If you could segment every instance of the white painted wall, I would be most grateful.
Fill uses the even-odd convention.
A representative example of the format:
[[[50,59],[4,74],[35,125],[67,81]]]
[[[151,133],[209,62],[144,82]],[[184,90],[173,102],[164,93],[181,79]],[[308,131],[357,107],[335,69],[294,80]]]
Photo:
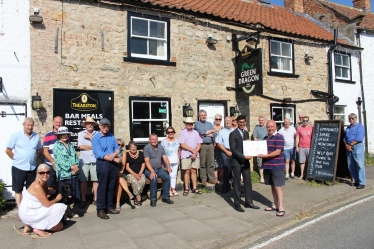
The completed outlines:
[[[361,47],[365,49],[362,52],[363,77],[364,91],[366,110],[367,133],[368,143],[368,152],[373,154],[374,152],[374,92],[374,34],[363,33],[360,35]]]
[[[0,0],[0,20],[0,47],[0,76],[3,80],[3,91],[0,95],[0,102],[10,102],[23,103],[28,102],[30,94],[30,83],[31,79],[30,58],[30,23],[28,19],[30,15],[30,10],[29,0]]]

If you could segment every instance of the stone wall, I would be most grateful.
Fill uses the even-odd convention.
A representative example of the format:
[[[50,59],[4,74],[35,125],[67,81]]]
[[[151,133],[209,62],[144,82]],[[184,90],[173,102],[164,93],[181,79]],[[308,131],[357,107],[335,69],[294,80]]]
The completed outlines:
[[[177,131],[183,128],[182,106],[186,102],[197,107],[197,100],[213,100],[228,101],[228,106],[236,105],[235,92],[226,90],[226,86],[235,86],[234,57],[231,42],[226,41],[226,36],[231,37],[231,31],[242,33],[244,29],[203,19],[156,10],[152,11],[134,7],[103,3],[93,3],[89,1],[71,1],[62,3],[54,0],[33,0],[30,9],[42,6],[41,13],[45,23],[31,26],[32,80],[32,91],[38,91],[43,100],[45,111],[37,117],[36,130],[45,133],[52,127],[53,88],[108,90],[114,91],[115,135],[123,138],[127,143],[130,138],[129,131],[129,96],[154,96],[171,98],[172,122]],[[314,45],[311,40],[295,45],[295,70],[300,78],[290,78],[270,76],[265,75],[269,68],[268,39],[263,37],[259,46],[263,49],[264,94],[274,98],[290,97],[294,100],[312,99],[310,89],[327,91],[326,48]],[[175,62],[177,67],[123,62],[123,58],[127,53],[127,10],[171,18],[171,60]],[[260,114],[270,118],[270,101],[259,97],[252,97],[238,102],[241,113],[251,113],[250,126],[254,126]],[[314,119],[327,119],[325,103],[315,102],[297,103],[296,111],[308,114]],[[209,34],[220,41],[213,47],[204,44]],[[310,63],[306,63],[303,58],[306,50],[315,57]],[[104,29],[105,47],[101,50],[100,29]],[[54,53],[56,28],[58,28],[58,53]],[[39,120],[45,120],[44,126]],[[38,114],[33,112],[34,117]]]

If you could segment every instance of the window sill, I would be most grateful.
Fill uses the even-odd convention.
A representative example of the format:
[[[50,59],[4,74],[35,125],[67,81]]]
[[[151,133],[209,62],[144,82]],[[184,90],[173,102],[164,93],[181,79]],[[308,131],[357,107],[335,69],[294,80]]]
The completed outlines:
[[[157,60],[141,58],[127,57],[123,57],[123,61],[126,62],[140,63],[151,64],[157,65],[172,66],[176,67],[176,62],[171,62],[167,61]]]
[[[335,79],[335,82],[345,83],[354,84],[357,82],[350,80],[339,79]]]
[[[267,72],[267,75],[272,76],[286,77],[291,78],[297,78],[300,76],[298,75],[286,73],[276,72],[269,71],[271,72]]]

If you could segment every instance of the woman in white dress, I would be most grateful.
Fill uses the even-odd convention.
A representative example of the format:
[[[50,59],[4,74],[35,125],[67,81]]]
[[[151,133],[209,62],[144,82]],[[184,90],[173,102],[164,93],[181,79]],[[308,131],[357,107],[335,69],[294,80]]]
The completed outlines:
[[[40,164],[37,169],[37,175],[36,180],[32,183],[28,189],[23,191],[23,198],[20,205],[19,212],[19,216],[24,225],[24,235],[32,231],[41,237],[48,237],[52,234],[46,231],[56,232],[61,230],[63,227],[61,220],[67,207],[66,204],[58,203],[62,198],[61,194],[58,194],[54,200],[50,201],[47,199],[47,195],[53,194],[48,191],[47,181],[50,175],[50,170],[49,166],[45,164]]]

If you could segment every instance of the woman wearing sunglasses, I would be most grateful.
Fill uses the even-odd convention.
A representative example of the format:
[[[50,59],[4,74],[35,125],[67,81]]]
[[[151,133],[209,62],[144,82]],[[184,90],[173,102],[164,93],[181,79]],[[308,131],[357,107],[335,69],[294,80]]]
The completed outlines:
[[[215,181],[217,182],[222,180],[223,172],[223,167],[222,169],[223,164],[223,160],[221,151],[219,147],[214,142],[214,149],[215,147],[214,154],[214,159],[215,177],[216,178]],[[223,128],[221,125],[222,120],[222,116],[221,114],[217,114],[215,115],[214,128],[217,133]]]
[[[40,164],[37,169],[37,175],[36,180],[32,183],[28,189],[23,191],[23,198],[18,213],[21,220],[25,225],[24,226],[23,235],[29,235],[32,231],[37,234],[41,238],[45,238],[51,236],[51,232],[55,232],[60,231],[63,227],[61,220],[67,207],[66,204],[58,203],[62,198],[61,194],[58,194],[54,200],[50,201],[48,200],[47,195],[53,194],[54,190],[48,190],[47,181],[50,175],[50,170],[49,166],[45,164]]]

